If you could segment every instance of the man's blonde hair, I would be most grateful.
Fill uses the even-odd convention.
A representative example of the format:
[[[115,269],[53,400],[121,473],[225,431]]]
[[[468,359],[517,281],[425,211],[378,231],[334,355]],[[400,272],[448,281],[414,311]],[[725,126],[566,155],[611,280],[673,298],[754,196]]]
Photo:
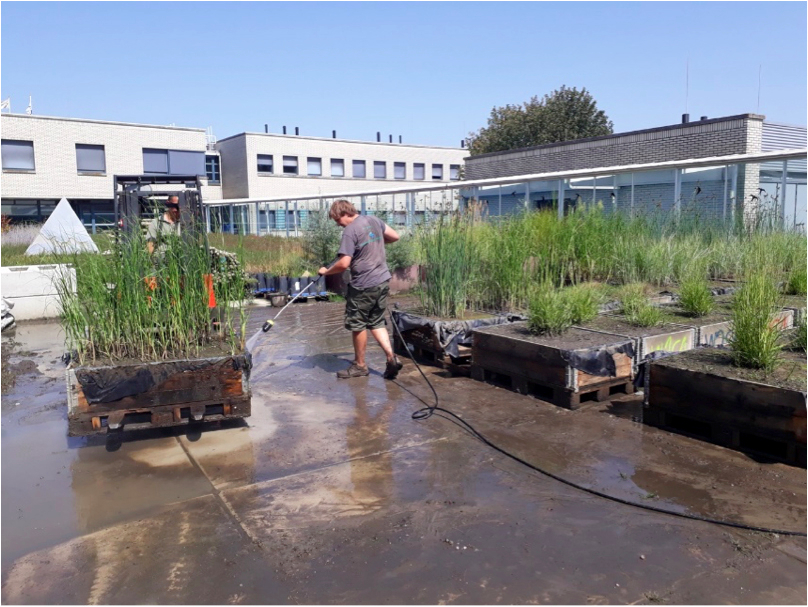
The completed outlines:
[[[352,203],[345,199],[341,199],[334,202],[331,206],[329,213],[330,218],[335,221],[336,221],[343,216],[354,216],[358,215],[358,212]]]

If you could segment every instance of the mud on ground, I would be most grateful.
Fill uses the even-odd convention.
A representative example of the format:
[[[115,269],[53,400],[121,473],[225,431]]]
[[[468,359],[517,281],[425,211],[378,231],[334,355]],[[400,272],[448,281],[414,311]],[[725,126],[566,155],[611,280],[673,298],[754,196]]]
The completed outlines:
[[[374,345],[369,350],[370,377],[338,382],[334,374],[352,359],[350,334],[342,327],[342,304],[310,303],[291,306],[253,353],[253,416],[242,423],[140,433],[109,442],[103,437],[67,439],[62,337],[53,325],[21,324],[12,343],[3,335],[3,363],[17,379],[2,395],[2,599],[7,604],[96,603],[349,603],[353,604],[412,603],[689,603],[806,604],[806,540],[739,530],[676,518],[607,501],[559,483],[493,451],[440,413],[421,423],[410,418],[432,395],[410,361],[394,383],[382,379],[383,357]],[[641,401],[625,395],[572,412],[466,378],[450,378],[441,369],[425,368],[445,407],[456,412],[496,444],[527,461],[570,480],[635,502],[751,524],[805,530],[806,523],[805,470],[753,459],[746,455],[635,423]],[[260,308],[251,319],[247,334],[257,331],[267,316]]]

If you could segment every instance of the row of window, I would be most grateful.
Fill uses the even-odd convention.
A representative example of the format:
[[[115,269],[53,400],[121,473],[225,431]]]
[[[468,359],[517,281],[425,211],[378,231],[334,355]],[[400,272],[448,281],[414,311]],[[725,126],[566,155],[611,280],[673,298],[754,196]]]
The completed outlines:
[[[267,154],[257,154],[257,173],[262,174],[275,174],[274,156]],[[291,175],[300,175],[298,156],[283,156],[280,174]],[[307,157],[307,175],[316,177],[323,176],[323,165],[322,158],[316,157]],[[330,163],[330,177],[346,177],[346,168],[344,159],[331,158]],[[351,160],[352,178],[367,179],[367,164],[365,160]],[[388,179],[388,163],[384,161],[373,161],[373,179]],[[393,162],[393,179],[407,180],[407,166],[405,162]],[[426,180],[426,163],[413,163],[412,167],[413,173],[412,180]],[[444,164],[432,163],[431,168],[431,179],[436,180],[444,180]],[[449,180],[460,180],[460,165],[452,164],[449,167]]]
[[[221,183],[220,160],[218,156],[206,155],[202,152],[143,148],[143,174],[168,175],[206,175],[209,183]],[[2,169],[7,170],[35,171],[35,163],[33,141],[3,140],[2,141]],[[105,151],[104,145],[75,144],[77,170],[79,174],[106,174]],[[273,155],[257,154],[257,170],[259,174],[275,174]],[[299,175],[299,169],[297,156],[283,156],[282,175]],[[307,176],[323,176],[322,159],[317,157],[307,157]],[[330,177],[346,177],[345,159],[331,158],[330,163]],[[367,179],[366,160],[351,160],[352,178]],[[373,179],[388,179],[388,163],[384,161],[373,161]],[[407,180],[407,166],[405,162],[393,162],[393,179]],[[412,166],[412,180],[425,180],[427,164],[415,162]],[[431,168],[431,180],[444,180],[444,164],[432,163]],[[460,165],[450,164],[449,169],[449,180],[460,180]]]
[[[185,175],[206,175],[209,183],[219,183],[221,179],[219,156],[207,156],[202,152],[145,148],[141,151],[143,155],[143,173],[148,174]],[[2,169],[35,172],[35,163],[34,146],[32,141],[8,140],[2,139]],[[105,149],[104,145],[80,144],[75,144],[77,173],[81,174],[106,175]]]

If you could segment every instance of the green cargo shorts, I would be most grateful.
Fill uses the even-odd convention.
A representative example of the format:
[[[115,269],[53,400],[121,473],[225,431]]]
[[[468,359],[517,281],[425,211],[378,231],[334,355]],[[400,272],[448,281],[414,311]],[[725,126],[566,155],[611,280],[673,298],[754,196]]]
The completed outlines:
[[[347,290],[345,317],[345,328],[353,332],[362,331],[366,329],[376,329],[385,325],[384,315],[386,311],[389,282],[388,280],[380,285],[364,289],[357,289],[349,284]]]

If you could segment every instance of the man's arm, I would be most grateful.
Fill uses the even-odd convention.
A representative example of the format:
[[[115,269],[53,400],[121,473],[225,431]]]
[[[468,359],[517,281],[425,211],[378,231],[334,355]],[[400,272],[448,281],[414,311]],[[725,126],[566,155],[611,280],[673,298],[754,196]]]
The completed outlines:
[[[342,255],[336,263],[330,268],[322,267],[318,270],[318,274],[322,276],[329,275],[340,274],[346,270],[350,265],[352,258],[346,255]]]
[[[400,235],[393,229],[390,226],[386,225],[383,234],[385,244],[390,244],[396,242],[400,239]]]

